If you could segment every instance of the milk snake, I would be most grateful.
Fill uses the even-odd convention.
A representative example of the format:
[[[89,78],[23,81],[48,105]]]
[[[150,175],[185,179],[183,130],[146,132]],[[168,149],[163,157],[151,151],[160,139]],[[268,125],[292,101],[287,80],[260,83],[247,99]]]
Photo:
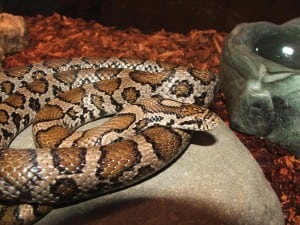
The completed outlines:
[[[11,225],[15,224],[28,225],[41,218],[54,207],[71,204],[125,188],[147,178],[171,163],[188,146],[191,135],[190,131],[206,131],[219,125],[219,117],[206,108],[211,102],[218,89],[219,79],[213,74],[207,71],[145,60],[110,58],[79,58],[74,59],[45,61],[20,68],[14,68],[0,73],[1,100],[0,107],[0,122],[1,126],[0,137],[0,224]],[[37,149],[21,149],[8,148],[10,144],[17,134],[32,123]],[[84,131],[75,131],[81,124],[113,114],[117,114],[99,127]]]

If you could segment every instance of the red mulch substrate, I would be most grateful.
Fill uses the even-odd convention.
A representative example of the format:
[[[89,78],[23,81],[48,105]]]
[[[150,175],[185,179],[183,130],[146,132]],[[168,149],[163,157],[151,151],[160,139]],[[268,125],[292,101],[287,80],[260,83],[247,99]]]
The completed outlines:
[[[4,63],[5,68],[15,67],[44,60],[72,57],[95,56],[105,57],[110,56],[149,59],[184,65],[193,66],[200,69],[208,69],[218,74],[219,58],[226,33],[220,33],[214,30],[192,30],[186,34],[171,33],[161,30],[152,34],[143,34],[139,30],[131,28],[124,30],[118,30],[112,27],[106,27],[94,21],[87,22],[81,19],[73,19],[62,16],[57,13],[49,17],[39,16],[26,18],[29,31],[30,44],[24,51],[7,57]],[[300,224],[300,160],[291,155],[284,149],[276,145],[256,137],[241,134],[236,132],[236,134],[253,155],[263,170],[266,176],[280,199],[286,219],[286,224],[291,225]],[[224,96],[220,92],[216,97],[215,101],[211,108],[220,115],[224,121],[228,122],[228,115],[224,103]]]

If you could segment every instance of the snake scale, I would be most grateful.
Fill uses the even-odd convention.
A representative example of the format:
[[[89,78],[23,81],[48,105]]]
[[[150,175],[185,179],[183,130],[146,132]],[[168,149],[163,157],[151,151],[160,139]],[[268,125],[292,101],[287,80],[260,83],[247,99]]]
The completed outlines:
[[[206,108],[212,100],[218,88],[218,78],[207,71],[145,60],[140,60],[113,58],[77,58],[73,59],[45,61],[20,68],[15,68],[0,72],[1,101],[0,106],[0,225],[30,225],[45,215],[54,207],[71,204],[125,188],[149,177],[169,164],[188,146],[191,135],[190,131],[205,131],[216,127],[219,123],[218,117]],[[34,139],[37,145],[37,149],[16,149],[8,147],[13,139],[29,124],[33,124]],[[115,115],[98,127],[83,131],[75,130],[82,124],[114,114]]]

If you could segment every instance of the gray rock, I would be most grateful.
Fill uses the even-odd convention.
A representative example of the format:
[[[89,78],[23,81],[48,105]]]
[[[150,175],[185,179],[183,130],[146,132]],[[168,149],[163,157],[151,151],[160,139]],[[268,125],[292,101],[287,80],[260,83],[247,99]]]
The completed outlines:
[[[88,225],[96,224],[115,225],[138,225],[142,224],[149,225],[172,225],[176,224],[218,225],[284,225],[284,220],[280,204],[277,197],[254,158],[226,125],[222,125],[209,133],[196,133],[193,139],[193,143],[178,160],[160,174],[146,181],[128,189],[71,206],[54,210],[40,221],[36,225],[63,225],[68,224],[79,225],[83,224]],[[19,146],[32,145],[30,130],[26,130],[12,145]]]
[[[300,128],[300,62],[300,17],[281,25],[277,25],[267,22],[245,23],[237,25],[229,35],[224,45],[222,53],[220,69],[221,85],[226,98],[226,104],[229,112],[230,120],[230,126],[234,129],[240,132],[262,137],[285,147],[296,156],[300,157]]]

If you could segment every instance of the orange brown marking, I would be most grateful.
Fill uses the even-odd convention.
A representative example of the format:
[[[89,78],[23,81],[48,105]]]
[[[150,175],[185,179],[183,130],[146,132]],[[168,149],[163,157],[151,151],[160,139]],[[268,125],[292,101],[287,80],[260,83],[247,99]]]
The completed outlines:
[[[16,93],[12,95],[7,98],[4,102],[8,104],[8,105],[13,107],[16,108],[20,108],[24,107],[25,100],[25,96],[19,93]]]
[[[104,134],[110,131],[112,131],[121,132],[127,129],[135,120],[135,115],[133,114],[119,114],[111,118],[99,126],[85,131],[82,136],[75,141],[76,146],[87,146],[86,140],[89,140],[91,136],[92,137],[97,137],[101,138]]]
[[[85,94],[83,89],[79,87],[80,88],[75,88],[61,94],[59,94],[59,98],[69,103],[76,104],[80,105],[82,102],[84,95]]]
[[[76,73],[73,72],[75,71],[64,71],[60,72],[56,73],[55,72],[54,77],[61,82],[65,83],[66,84],[70,83],[74,83],[74,82],[76,79]]]
[[[137,101],[140,96],[140,94],[139,90],[138,90],[134,87],[127,87],[129,88],[124,88],[124,92],[123,90],[122,95],[123,99],[129,103],[133,103]]]
[[[53,105],[48,105],[48,104],[46,105],[40,109],[36,116],[35,115],[34,123],[37,123],[43,121],[52,120],[56,120],[62,118],[64,114],[63,113],[63,108],[62,110],[59,106]]]
[[[2,207],[1,209],[1,213],[0,217],[2,222],[4,223],[2,224],[11,224],[13,220],[14,222],[16,219],[16,210],[18,210],[18,206],[15,205],[13,206]]]
[[[10,69],[6,71],[7,75],[11,77],[23,77],[24,75],[25,74],[29,72],[32,66],[30,65],[26,65],[26,66],[11,68]]]
[[[96,70],[96,74],[100,75],[101,77],[112,78],[117,77],[115,76],[121,72],[119,71],[123,71],[121,69],[109,68],[100,68]]]
[[[61,142],[64,139],[72,133],[69,129],[59,126],[53,126],[45,130],[39,130],[36,134],[36,142],[39,147],[48,148],[50,148],[58,146]]]
[[[1,91],[5,93],[7,95],[13,94],[12,93],[14,89],[14,84],[8,81],[5,81],[1,83]]]
[[[194,77],[199,80],[203,81],[203,83],[207,85],[212,82],[212,81],[216,79],[214,74],[213,74],[208,71],[204,70],[200,70],[190,69],[189,71],[193,76]]]
[[[99,58],[98,57],[94,57],[90,56],[92,57],[84,57],[83,60],[88,63],[94,65],[101,63],[99,62]],[[106,61],[105,57],[104,59],[103,57],[101,61]]]
[[[35,80],[27,85],[27,89],[32,92],[35,93],[37,93],[42,94],[47,92],[48,88],[48,84],[46,80],[44,79],[38,79],[40,80]]]
[[[86,161],[85,162],[86,149],[84,148],[71,147],[69,148],[58,148],[51,151],[51,154],[53,158],[53,162],[56,169],[57,168],[60,172],[60,174],[68,174],[81,173]]]
[[[151,98],[147,99],[140,99],[137,104],[142,106],[144,111],[156,112],[160,112],[168,114],[176,114],[180,113],[182,105],[183,106],[185,106],[181,103],[172,101],[173,104],[169,103],[168,105],[168,100],[161,101],[157,98]]]
[[[149,73],[138,71],[134,71],[129,74],[130,78],[136,82],[143,84],[148,84],[153,85],[158,84],[168,77],[166,73]]]
[[[162,68],[164,68],[164,71],[169,71],[169,72],[173,70],[173,69],[177,67],[176,65],[168,64],[170,63],[161,62],[157,62],[158,65]]]
[[[144,131],[140,133],[145,137],[148,142],[152,144],[155,153],[159,159],[165,160],[169,160],[173,158],[178,152],[179,149],[181,145],[181,140],[180,135],[179,135],[170,129],[171,128],[163,127],[156,126],[145,130]]]
[[[178,81],[180,82],[176,82],[171,88],[172,93],[176,95],[178,97],[187,97],[191,95],[193,91],[193,86],[186,81]]]
[[[96,108],[100,110],[104,108],[103,107],[104,100],[102,96],[92,94],[91,97],[92,103]]]
[[[180,109],[180,117],[191,116],[197,114],[203,114],[203,118],[204,117],[208,114],[211,114],[208,109],[200,107],[201,106],[193,105],[183,105]]]
[[[6,123],[9,117],[6,111],[4,110],[0,110],[0,123],[4,124],[5,123]]]
[[[78,187],[75,181],[71,178],[62,178],[56,180],[56,183],[52,184],[51,185],[50,189],[50,193],[60,198],[60,200],[69,200],[73,197],[77,195],[79,191]]]
[[[19,212],[20,214],[21,219],[22,217],[23,223],[24,224],[30,224],[34,221],[36,220],[35,215],[34,206],[27,204],[22,204],[18,205],[18,207],[19,209],[14,213]],[[16,215],[15,216],[16,218]]]
[[[121,80],[119,79],[112,79],[110,80],[106,80],[100,81],[95,83],[94,86],[96,88],[100,91],[102,91],[107,94],[110,95],[111,95],[115,92],[114,91],[118,89],[121,83]]]
[[[54,69],[59,68],[69,63],[69,60],[67,59],[57,59],[59,60],[52,59],[54,60],[45,61],[43,64],[47,67],[54,68]]]
[[[26,184],[28,184],[29,180],[33,179],[34,174],[33,173],[31,169],[35,166],[37,165],[35,160],[36,158],[35,150],[25,149],[2,149],[0,152],[0,174],[1,178],[9,183],[13,183],[15,187],[20,188]],[[1,193],[0,196],[1,198]]]
[[[163,105],[158,105],[157,109],[158,113],[160,111],[166,113],[173,113],[177,114],[178,117],[183,118],[181,117],[192,116],[197,114],[199,115],[203,115],[203,117],[207,116],[208,114],[212,114],[208,109],[194,104],[186,104],[179,102],[173,102],[167,103],[170,101],[168,100],[164,100],[160,103]],[[158,107],[161,106],[160,108]]]
[[[103,146],[100,148],[101,152],[101,157],[99,161],[99,168],[97,171],[97,176],[104,178],[117,179],[123,172],[132,168],[135,164],[139,162],[141,156],[137,148],[137,144],[133,141],[129,140],[118,142]]]
[[[135,116],[136,115],[127,113],[125,114],[120,114],[113,117],[105,123],[106,126],[111,127],[112,130],[119,130],[121,131],[127,129],[135,120]]]

